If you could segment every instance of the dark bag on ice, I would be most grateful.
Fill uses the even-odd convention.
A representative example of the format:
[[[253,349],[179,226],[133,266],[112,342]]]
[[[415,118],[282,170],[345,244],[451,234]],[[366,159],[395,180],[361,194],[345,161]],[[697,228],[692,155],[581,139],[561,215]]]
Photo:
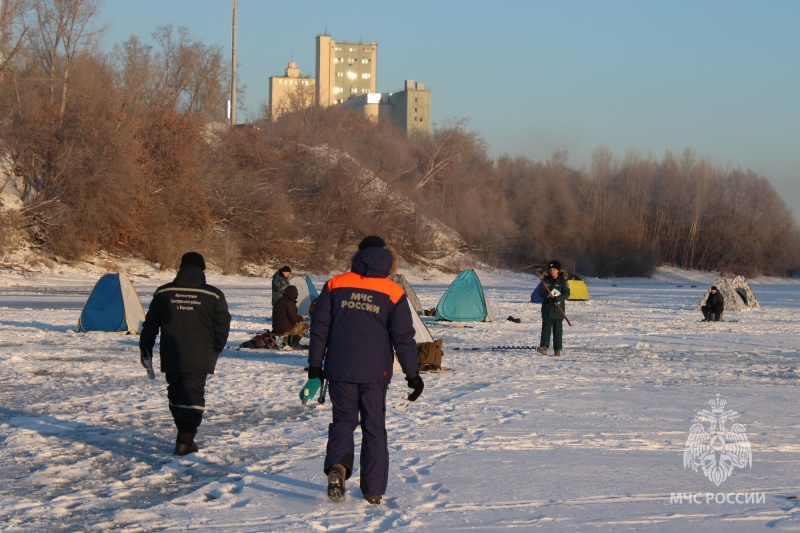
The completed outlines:
[[[434,370],[440,370],[443,353],[442,346],[442,339],[438,339],[434,341],[417,344],[418,353],[419,369],[421,371]]]
[[[275,340],[271,337],[269,329],[262,333],[258,334],[248,341],[246,341],[240,345],[241,348],[260,349],[269,349],[275,347]]]

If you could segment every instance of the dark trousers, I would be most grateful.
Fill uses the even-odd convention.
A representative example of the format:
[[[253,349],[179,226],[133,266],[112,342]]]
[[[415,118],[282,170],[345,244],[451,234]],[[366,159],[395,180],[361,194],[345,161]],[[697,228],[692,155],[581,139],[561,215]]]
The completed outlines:
[[[169,407],[176,426],[179,432],[186,432],[195,433],[202,420],[203,413],[205,409],[205,401],[204,396],[207,377],[206,373],[165,373],[168,386],[168,392]]]
[[[333,421],[329,426],[329,433],[324,468],[326,475],[334,464],[345,465],[348,479],[353,470],[355,444],[353,434],[357,426],[361,425],[362,437],[360,459],[360,487],[364,495],[384,495],[388,484],[389,455],[385,422],[385,401],[388,384],[358,384],[339,382],[329,382],[329,393],[333,409]]]
[[[722,312],[716,313],[709,309],[709,307],[705,305],[701,306],[704,317],[706,321],[720,321],[722,317]]]
[[[563,322],[563,318],[554,319],[544,318],[543,317],[540,341],[540,346],[549,347],[550,345],[550,340],[551,332],[552,330],[553,342],[553,346],[554,350],[560,350],[563,348],[562,344]]]

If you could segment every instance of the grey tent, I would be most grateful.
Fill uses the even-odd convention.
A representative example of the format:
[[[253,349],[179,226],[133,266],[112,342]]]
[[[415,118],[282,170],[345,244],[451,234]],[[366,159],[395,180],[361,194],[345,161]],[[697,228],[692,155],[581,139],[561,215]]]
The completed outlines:
[[[760,309],[760,306],[753,292],[746,279],[742,275],[738,275],[731,280],[730,283],[733,288],[742,299],[748,309]]]
[[[422,314],[423,310],[422,306],[418,298],[413,289],[406,279],[402,274],[396,273],[389,276],[391,280],[398,284],[405,291],[409,303],[413,310],[418,314]]]
[[[724,278],[718,278],[713,284],[724,298],[724,310],[729,311],[741,311],[749,309],[758,309],[760,307],[753,293],[744,277],[737,276],[731,280]],[[696,307],[696,310],[700,310],[705,303],[710,293],[710,286]]]

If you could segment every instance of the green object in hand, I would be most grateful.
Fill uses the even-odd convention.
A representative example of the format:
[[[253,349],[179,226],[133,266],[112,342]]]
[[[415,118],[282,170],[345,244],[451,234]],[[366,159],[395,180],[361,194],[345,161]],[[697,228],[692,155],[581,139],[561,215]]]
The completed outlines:
[[[322,385],[322,380],[319,378],[312,378],[307,381],[301,390],[299,396],[303,404],[306,404],[311,398],[315,397]]]

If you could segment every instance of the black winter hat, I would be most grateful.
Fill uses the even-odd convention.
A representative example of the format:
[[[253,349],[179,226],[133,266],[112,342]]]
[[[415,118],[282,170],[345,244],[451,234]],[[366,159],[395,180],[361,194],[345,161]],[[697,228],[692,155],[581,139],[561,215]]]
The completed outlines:
[[[553,268],[555,268],[560,271],[561,269],[561,264],[559,260],[553,260],[548,263],[548,269]]]
[[[366,236],[359,244],[357,249],[361,250],[372,247],[383,248],[386,246],[384,239],[379,236]]]
[[[180,265],[180,269],[186,266],[195,266],[199,268],[204,271],[206,267],[204,259],[202,255],[196,252],[186,252],[182,257]]]
[[[286,273],[291,273],[292,271],[291,269],[287,264],[279,269],[279,272]]]
[[[719,289],[715,286],[713,286],[712,285],[711,290],[717,290]]]

